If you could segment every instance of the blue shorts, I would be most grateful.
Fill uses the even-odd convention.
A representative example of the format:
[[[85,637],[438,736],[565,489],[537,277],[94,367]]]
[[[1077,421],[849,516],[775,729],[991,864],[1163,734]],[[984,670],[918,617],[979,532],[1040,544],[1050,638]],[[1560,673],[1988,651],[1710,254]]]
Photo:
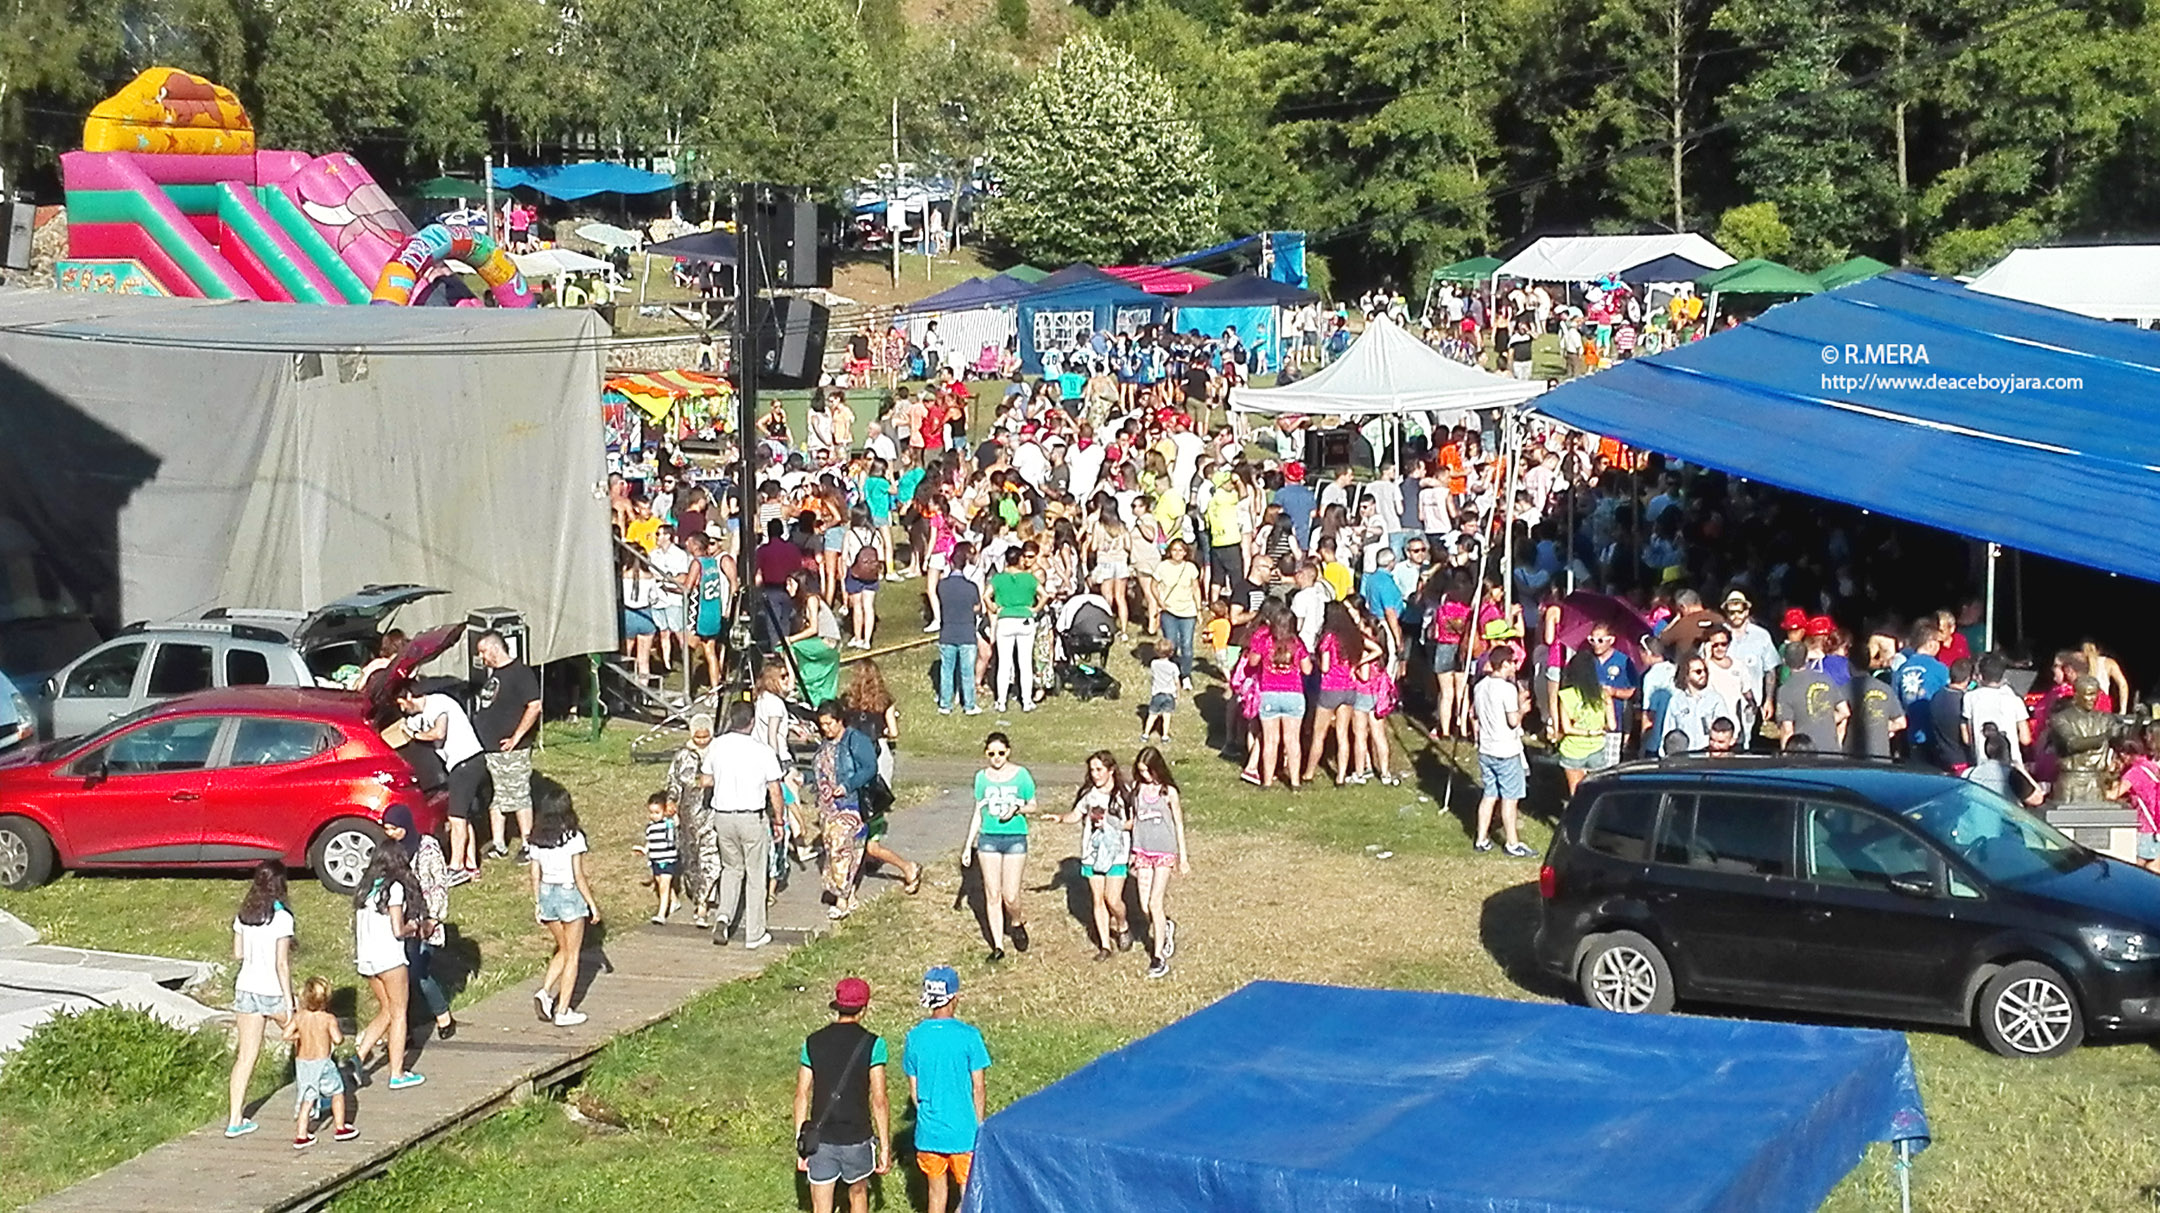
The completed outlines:
[[[657,631],[680,632],[688,628],[686,603],[679,598],[671,602],[665,601],[656,603],[652,609],[652,618]]]
[[[537,915],[542,922],[565,922],[581,920],[589,917],[589,908],[585,900],[574,885],[541,884],[536,901]]]
[[[653,635],[657,630],[653,616],[649,611],[625,608],[622,615],[623,633],[627,639]]]
[[[1305,715],[1306,701],[1301,691],[1263,691],[1260,696],[1259,718],[1263,720],[1301,717]]]
[[[256,1014],[270,1016],[284,1016],[290,1007],[283,995],[264,995],[236,991],[232,1008],[235,1014]]]
[[[320,1102],[344,1093],[344,1083],[336,1062],[332,1057],[311,1060],[295,1058],[294,1062],[296,1101],[296,1114],[311,1112]]]
[[[1009,855],[1024,855],[1028,849],[1028,835],[1024,833],[1004,834],[983,833],[978,835],[977,848],[979,852]]]
[[[1148,704],[1148,712],[1152,715],[1169,715],[1175,710],[1176,702],[1174,694],[1152,694]]]
[[[844,591],[850,595],[862,593],[873,592],[878,588],[879,583],[874,581],[863,581],[849,575],[844,578]]]
[[[651,874],[655,876],[673,876],[679,873],[679,861],[673,860],[657,861],[649,863]]]
[[[1478,756],[1480,780],[1485,796],[1518,801],[1525,796],[1526,785],[1526,765],[1524,756],[1495,757],[1481,751]]]
[[[2160,835],[2150,835],[2141,833],[2137,836],[2136,849],[2136,854],[2139,860],[2144,861],[2160,860]]]
[[[822,551],[837,553],[844,551],[847,531],[845,527],[834,526],[825,530],[822,535]]]

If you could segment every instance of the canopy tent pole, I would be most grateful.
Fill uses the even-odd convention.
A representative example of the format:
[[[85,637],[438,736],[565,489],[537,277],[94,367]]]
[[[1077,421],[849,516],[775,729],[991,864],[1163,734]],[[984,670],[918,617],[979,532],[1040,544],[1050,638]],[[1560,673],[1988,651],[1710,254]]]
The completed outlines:
[[[2022,569],[2022,550],[2013,550],[2011,554],[2012,573],[2013,621],[2013,637],[2022,645],[2026,636],[2024,611],[2025,605],[2023,592]]]
[[[1503,526],[1501,575],[1503,582],[1503,615],[1511,615],[1514,604],[1513,585],[1513,543],[1512,504],[1516,489],[1521,450],[1521,419],[1517,406],[1509,404],[1504,410],[1501,448],[1508,465],[1505,490],[1495,506],[1494,514]]]
[[[1997,567],[2002,548],[1999,544],[1990,541],[1987,545],[1984,589],[1983,652],[1995,650],[1996,646],[1995,631]]]
[[[1893,1165],[1898,1177],[1901,1213],[1911,1213],[1911,1139],[1900,1139],[1897,1143],[1897,1157]]]
[[[484,156],[483,188],[484,192],[484,222],[492,240],[496,235],[494,228],[495,216],[493,204],[494,194],[492,183],[493,156],[491,152]],[[502,244],[507,247],[507,229],[502,235]]]

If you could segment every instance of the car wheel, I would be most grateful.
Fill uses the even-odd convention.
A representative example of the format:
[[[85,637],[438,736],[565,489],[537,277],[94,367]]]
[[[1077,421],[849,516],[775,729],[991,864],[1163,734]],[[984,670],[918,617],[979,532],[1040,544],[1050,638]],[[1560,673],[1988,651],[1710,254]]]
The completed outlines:
[[[1980,997],[1977,1017],[1986,1045],[2002,1056],[2017,1058],[2053,1058],[2077,1048],[2085,1033],[2082,1011],[2072,987],[2054,968],[2040,962],[2024,961],[2007,966],[1984,985]]]
[[[1676,1004],[1671,971],[1658,946],[1635,932],[1621,931],[1595,937],[1584,951],[1578,971],[1578,985],[1587,1006],[1623,1014],[1668,1013]]]
[[[349,894],[355,889],[383,836],[378,826],[363,818],[341,818],[334,821],[319,834],[309,851],[309,866],[323,886],[334,893]]]
[[[43,828],[25,817],[0,817],[0,889],[25,890],[41,886],[51,880],[56,867],[56,856],[51,840]]]

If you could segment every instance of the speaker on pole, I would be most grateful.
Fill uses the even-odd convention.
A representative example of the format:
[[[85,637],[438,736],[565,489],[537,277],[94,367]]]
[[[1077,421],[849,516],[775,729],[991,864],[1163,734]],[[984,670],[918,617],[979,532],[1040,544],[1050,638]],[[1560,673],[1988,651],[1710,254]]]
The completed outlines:
[[[830,314],[828,308],[800,297],[783,297],[761,301],[758,305],[757,346],[760,384],[767,387],[802,388],[815,386],[823,368]]]
[[[820,206],[803,191],[787,187],[760,185],[752,188],[758,203],[754,249],[759,263],[760,285],[777,289],[830,288],[832,281],[831,248],[825,240]]]

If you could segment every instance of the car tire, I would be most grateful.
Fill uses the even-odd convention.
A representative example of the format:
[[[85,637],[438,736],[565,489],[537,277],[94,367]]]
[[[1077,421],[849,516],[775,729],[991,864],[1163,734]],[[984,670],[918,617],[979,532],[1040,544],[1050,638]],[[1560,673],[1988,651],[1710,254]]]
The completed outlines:
[[[322,885],[332,893],[352,894],[374,851],[385,840],[380,828],[375,822],[359,817],[336,818],[318,834],[308,851],[308,866]]]
[[[40,887],[51,880],[56,870],[56,854],[49,835],[35,822],[20,816],[0,817],[0,888],[18,891]]]
[[[1618,931],[1594,937],[1586,943],[1577,972],[1578,987],[1586,1006],[1622,1014],[1662,1014],[1671,1012],[1677,1002],[1671,970],[1660,949],[1643,935],[1630,931]]]
[[[2038,1059],[2063,1056],[2079,1046],[2085,1034],[2084,1018],[2074,988],[2056,969],[2042,962],[2022,961],[2007,965],[1982,987],[1975,1016],[1987,1047],[2004,1057]]]

